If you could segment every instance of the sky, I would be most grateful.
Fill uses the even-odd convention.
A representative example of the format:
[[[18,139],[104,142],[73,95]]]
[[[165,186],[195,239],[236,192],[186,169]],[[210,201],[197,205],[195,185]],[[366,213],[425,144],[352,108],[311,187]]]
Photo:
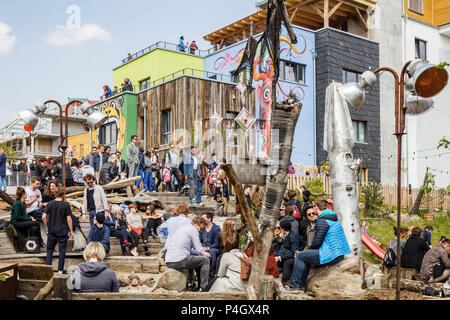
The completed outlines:
[[[185,42],[195,40],[200,49],[208,49],[212,47],[209,42],[203,41],[203,36],[230,24],[255,12],[255,0],[229,0],[225,2],[217,0],[157,0],[129,0],[125,1],[109,0],[46,0],[34,1],[16,0],[2,3],[0,10],[0,128],[15,119],[20,110],[30,108],[36,103],[52,99],[66,104],[68,97],[85,98],[97,101],[102,94],[102,85],[107,84],[112,85],[113,77],[112,69],[120,64],[122,59],[129,53],[134,53],[159,41],[177,43],[180,36],[184,34]]]

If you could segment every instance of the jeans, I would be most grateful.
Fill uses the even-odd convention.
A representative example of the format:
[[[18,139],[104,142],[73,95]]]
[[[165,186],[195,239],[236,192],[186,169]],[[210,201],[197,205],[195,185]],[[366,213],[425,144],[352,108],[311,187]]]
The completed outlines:
[[[153,179],[152,172],[145,172],[144,175],[144,190],[152,192],[154,188],[154,183]]]
[[[173,168],[172,166],[171,171],[172,175],[174,175],[178,182],[178,190],[171,190],[174,192],[181,190],[181,189],[183,186],[183,181],[181,180],[180,173],[178,168]]]
[[[68,236],[57,236],[50,234],[48,234],[47,243],[47,249],[46,264],[48,265],[52,265],[52,263],[53,253],[57,243],[59,246],[58,270],[59,271],[63,271],[64,267],[66,251]]]
[[[110,228],[110,237],[115,237],[119,238],[121,247],[122,253],[126,253],[126,249],[123,245],[124,240],[128,240],[129,235],[127,231],[127,227],[125,226],[120,226],[117,228]]]
[[[162,223],[162,222],[161,218],[157,219],[149,219],[146,226],[143,230],[142,232],[142,236],[143,240],[148,240],[149,234],[150,236],[150,231],[153,230],[155,235],[157,234],[157,229]]]
[[[209,278],[210,259],[205,256],[190,255],[182,260],[178,262],[166,262],[167,267],[178,270],[188,269],[190,277],[192,279],[193,269],[200,267],[200,286],[203,290],[207,287]]]
[[[90,219],[89,217],[90,227],[92,228],[94,227],[94,223],[93,220],[95,216],[97,213],[101,213],[104,214],[104,211],[100,212],[96,212],[95,210],[90,210]]]
[[[140,180],[136,181],[136,185],[139,189],[141,182],[142,180],[143,182],[144,176],[144,171],[143,173],[142,169],[138,169],[137,177],[138,176],[142,177],[141,178]]]
[[[283,282],[287,282],[290,278],[292,274],[292,270],[294,265],[294,258],[293,258],[285,260],[281,263],[282,265],[282,280]]]
[[[7,186],[5,176],[0,176],[0,190],[5,191],[6,193],[7,189]]]
[[[319,250],[307,250],[297,253],[294,264],[294,266],[290,281],[290,288],[306,288],[306,284],[311,265],[312,266],[319,266],[320,264],[319,254]]]
[[[156,171],[155,173],[155,177],[153,178],[154,182],[154,189],[157,193],[159,191],[159,187],[162,182],[161,174],[160,171]],[[157,183],[156,181],[157,178]]]
[[[198,177],[196,185],[197,187],[197,195],[196,199],[198,204],[200,204],[202,201],[201,197],[203,184],[204,180],[205,179],[199,178]]]
[[[197,170],[193,170],[193,174],[192,178],[188,178],[187,182],[190,187],[189,192],[189,202],[193,203],[196,199],[196,188],[198,177],[198,175]]]
[[[30,218],[31,217],[35,218],[36,221],[43,223],[42,217],[43,213],[43,209],[38,209],[33,211],[32,211],[27,214]]]
[[[138,175],[138,170],[139,164],[129,162],[128,165],[128,178],[130,178],[134,177]]]
[[[30,236],[34,237],[41,238],[40,229],[40,223],[36,221],[20,221],[12,224],[16,230],[25,234],[26,235],[30,234]]]

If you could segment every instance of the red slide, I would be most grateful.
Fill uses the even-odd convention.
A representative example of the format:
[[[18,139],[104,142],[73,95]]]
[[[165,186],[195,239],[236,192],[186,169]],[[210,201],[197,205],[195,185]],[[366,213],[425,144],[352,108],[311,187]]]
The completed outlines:
[[[385,253],[371,238],[365,231],[361,229],[362,241],[363,243],[371,252],[373,254],[381,260],[384,258]]]

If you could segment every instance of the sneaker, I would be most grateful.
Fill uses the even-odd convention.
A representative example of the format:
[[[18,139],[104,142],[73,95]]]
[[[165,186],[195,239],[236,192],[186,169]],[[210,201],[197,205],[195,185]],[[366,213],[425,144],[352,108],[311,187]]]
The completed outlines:
[[[134,256],[139,256],[139,254],[137,252],[133,251],[131,251],[131,254]]]
[[[150,252],[146,251],[148,252],[145,252],[146,257],[147,256],[150,256]]]
[[[126,247],[131,247],[132,246],[131,243],[127,242],[129,241],[124,241],[123,246]]]
[[[304,292],[304,289],[299,288],[295,288],[289,287],[285,290],[291,293],[299,293]]]

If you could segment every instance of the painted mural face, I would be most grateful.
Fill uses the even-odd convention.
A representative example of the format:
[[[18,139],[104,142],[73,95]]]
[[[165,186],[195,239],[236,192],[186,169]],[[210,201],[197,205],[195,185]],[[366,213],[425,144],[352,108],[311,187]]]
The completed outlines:
[[[126,125],[126,121],[125,117],[122,112],[123,98],[119,96],[119,99],[114,99],[104,102],[101,106],[100,111],[104,112],[108,117],[108,122],[114,121],[119,129],[117,143],[116,148],[120,151],[123,149],[125,141]],[[97,138],[98,140],[98,135]]]

